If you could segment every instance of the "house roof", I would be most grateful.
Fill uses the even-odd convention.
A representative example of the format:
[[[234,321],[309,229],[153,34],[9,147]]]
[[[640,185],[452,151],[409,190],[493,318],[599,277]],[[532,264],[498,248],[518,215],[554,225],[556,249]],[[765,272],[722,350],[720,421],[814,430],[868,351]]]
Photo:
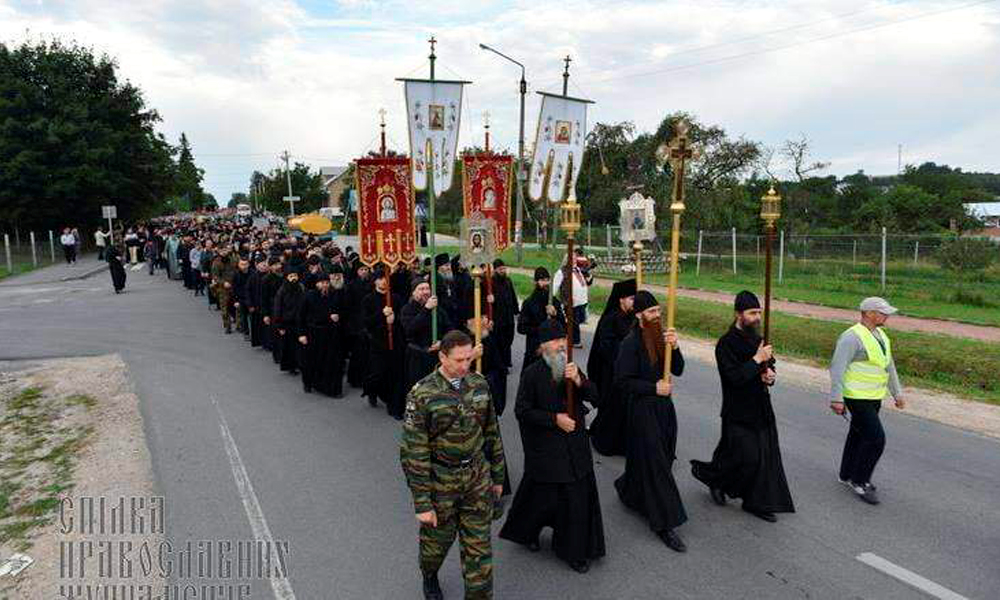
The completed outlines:
[[[1000,217],[1000,201],[995,202],[964,203],[964,205],[970,214],[979,218],[994,217]]]
[[[349,168],[346,166],[324,166],[319,169],[321,175],[325,178],[331,178],[335,179],[344,173]]]

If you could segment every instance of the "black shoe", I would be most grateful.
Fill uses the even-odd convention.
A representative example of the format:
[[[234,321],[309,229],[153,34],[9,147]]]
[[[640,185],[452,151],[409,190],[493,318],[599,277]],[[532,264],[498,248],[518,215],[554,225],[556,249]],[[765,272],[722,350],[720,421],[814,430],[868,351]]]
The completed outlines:
[[[574,561],[570,563],[570,567],[575,571],[582,574],[589,572],[589,565],[588,561],[584,560]]]
[[[875,486],[869,483],[863,484],[853,484],[852,489],[861,500],[872,505],[877,505],[880,503]]]
[[[424,575],[423,582],[423,591],[425,600],[443,600],[443,593],[440,587],[437,575],[437,573],[429,575]]]
[[[767,522],[774,523],[778,520],[775,514],[771,512],[765,511],[760,511],[744,507],[743,508],[744,511],[757,517]]]
[[[686,546],[674,529],[669,529],[659,532],[658,534],[662,541],[671,549],[679,553],[683,553],[687,550]]]
[[[717,505],[721,506],[725,506],[727,502],[725,494],[721,489],[715,488],[710,488],[710,495],[712,499]]]
[[[232,334],[232,329],[228,327],[225,329],[225,333],[228,334]]]
[[[377,407],[377,399],[373,397],[369,397],[368,400],[369,405],[374,408]]]
[[[394,419],[398,421],[402,421],[404,417],[400,414],[396,414],[398,415],[391,415]]]
[[[540,543],[537,539],[525,544],[525,546],[529,551],[534,552],[540,552]]]

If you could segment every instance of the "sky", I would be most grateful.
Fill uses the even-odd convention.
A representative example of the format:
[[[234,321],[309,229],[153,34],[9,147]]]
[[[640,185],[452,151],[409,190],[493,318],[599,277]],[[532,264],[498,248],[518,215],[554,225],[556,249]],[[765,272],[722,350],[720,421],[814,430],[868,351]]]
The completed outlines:
[[[532,0],[319,1],[315,0],[0,0],[0,40],[9,43],[54,38],[71,39],[118,59],[122,76],[139,86],[163,119],[158,129],[174,143],[185,131],[206,177],[203,186],[224,204],[235,191],[247,191],[250,172],[277,167],[283,150],[312,167],[343,165],[377,147],[379,108],[386,109],[389,147],[407,152],[405,107],[400,77],[427,77],[430,36],[437,38],[437,77],[468,80],[459,145],[483,144],[483,113],[489,111],[493,146],[517,153],[519,67],[478,48],[483,42],[524,63],[527,73],[526,137],[533,138],[539,107],[537,91],[561,92],[562,57],[571,55],[569,94],[592,99],[589,122],[633,121],[640,132],[653,130],[667,113],[683,110],[702,121],[777,149],[786,139],[809,138],[814,159],[830,163],[827,174],[895,174],[899,144],[904,164],[944,163],[971,171],[1000,171],[1000,1],[862,0],[763,1],[719,0],[640,1]],[[773,166],[780,176],[789,172],[779,159]]]

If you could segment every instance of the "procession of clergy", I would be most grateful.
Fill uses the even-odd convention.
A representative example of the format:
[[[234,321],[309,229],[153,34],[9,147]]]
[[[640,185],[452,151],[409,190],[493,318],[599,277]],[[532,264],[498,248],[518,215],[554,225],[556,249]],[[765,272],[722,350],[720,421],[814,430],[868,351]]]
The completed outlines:
[[[647,520],[651,530],[674,552],[687,550],[677,530],[688,519],[672,472],[678,429],[670,378],[664,377],[665,353],[671,352],[671,375],[682,376],[685,362],[675,331],[662,329],[659,302],[632,279],[615,283],[594,334],[586,370],[567,360],[566,318],[558,289],[550,295],[550,273],[544,268],[535,269],[533,292],[520,303],[503,261],[494,261],[480,309],[482,343],[474,345],[473,282],[465,265],[445,254],[394,269],[364,266],[351,249],[305,237],[297,238],[224,219],[201,222],[176,218],[159,224],[172,241],[169,274],[221,313],[223,332],[240,332],[252,347],[267,349],[282,372],[300,374],[304,391],[343,398],[345,384],[360,389],[373,408],[383,403],[389,415],[402,421],[401,459],[420,525],[420,564],[425,598],[443,598],[436,572],[458,536],[467,598],[492,598],[491,522],[503,516],[502,495],[511,493],[497,419],[504,413],[515,331],[526,338],[514,409],[524,451],[524,473],[499,536],[538,552],[541,529],[552,527],[552,550],[580,574],[605,553],[603,526],[591,451],[626,457],[625,471],[614,483],[622,503]],[[739,497],[744,511],[769,522],[794,510],[782,464],[775,418],[769,395],[776,369],[772,350],[760,337],[761,308],[755,295],[744,290],[734,300],[734,319],[715,347],[722,390],[722,436],[710,462],[692,461],[692,475],[705,484],[717,505]],[[832,411],[853,416],[838,478],[864,502],[879,503],[870,478],[885,444],[877,408],[888,393],[903,404],[887,335],[879,328],[895,310],[880,298],[868,298],[861,305],[861,322],[842,334],[833,359]],[[588,430],[588,405],[598,408]],[[582,278],[577,265],[565,281]],[[437,294],[432,295],[429,277],[435,277]],[[575,401],[566,406],[570,388]]]

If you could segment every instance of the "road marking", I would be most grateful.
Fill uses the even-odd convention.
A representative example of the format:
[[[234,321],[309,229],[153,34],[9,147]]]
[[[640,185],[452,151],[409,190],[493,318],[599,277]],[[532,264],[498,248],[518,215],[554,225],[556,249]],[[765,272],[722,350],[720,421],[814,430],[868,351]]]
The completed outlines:
[[[964,596],[956,593],[907,569],[906,569],[872,553],[867,552],[858,555],[856,559],[886,574],[899,580],[916,589],[941,600],[969,600]]]
[[[240,496],[254,536],[256,540],[265,542],[268,548],[275,548],[275,543],[234,440],[231,434],[221,410],[214,396],[209,396],[218,413],[220,428],[238,492]],[[271,574],[270,583],[276,600],[295,600],[295,595],[287,578]],[[273,559],[277,560],[276,550]]]

